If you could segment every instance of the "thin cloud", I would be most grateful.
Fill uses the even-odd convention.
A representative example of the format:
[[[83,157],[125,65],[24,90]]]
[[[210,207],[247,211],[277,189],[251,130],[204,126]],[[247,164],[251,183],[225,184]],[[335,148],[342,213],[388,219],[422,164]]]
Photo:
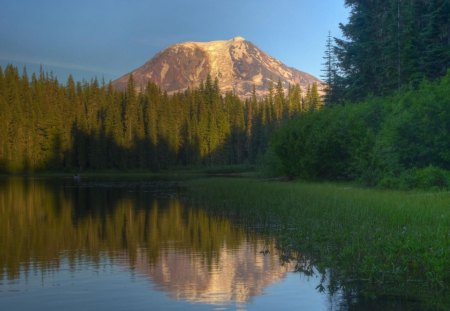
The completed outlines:
[[[69,62],[63,62],[44,60],[38,60],[31,58],[11,56],[6,56],[0,55],[0,60],[7,62],[16,62],[35,65],[40,65],[44,66],[60,68],[60,69],[73,70],[88,72],[97,74],[101,73],[111,75],[116,75],[117,73],[102,68],[71,63]]]

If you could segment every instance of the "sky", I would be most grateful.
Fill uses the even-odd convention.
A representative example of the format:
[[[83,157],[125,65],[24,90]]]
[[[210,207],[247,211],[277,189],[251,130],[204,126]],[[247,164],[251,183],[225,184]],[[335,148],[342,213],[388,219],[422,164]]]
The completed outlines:
[[[342,0],[76,0],[0,0],[0,67],[10,63],[22,69],[25,65],[28,73],[39,70],[41,64],[46,72],[53,72],[63,84],[71,73],[76,80],[90,80],[95,77],[106,81],[113,80],[141,66],[158,52],[175,43],[187,41],[202,41],[227,40],[240,35],[264,51],[287,65],[320,77],[328,32],[337,37],[341,37],[339,23],[346,23],[349,13]]]

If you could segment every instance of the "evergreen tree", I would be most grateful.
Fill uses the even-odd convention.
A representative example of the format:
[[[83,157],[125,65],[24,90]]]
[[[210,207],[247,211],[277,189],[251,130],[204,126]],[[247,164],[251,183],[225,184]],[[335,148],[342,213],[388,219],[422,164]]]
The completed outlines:
[[[285,97],[283,88],[281,80],[278,80],[277,86],[276,87],[274,105],[274,115],[276,122],[280,122],[286,114],[287,113],[284,113],[285,109],[287,108],[285,102]]]
[[[246,101],[246,124],[245,128],[246,140],[246,150],[248,159],[251,161],[254,159],[254,148],[253,144],[254,126],[254,115],[257,103],[256,88],[254,84],[252,87],[252,96],[250,100]]]
[[[338,71],[336,54],[335,53],[336,47],[333,43],[333,39],[330,31],[327,37],[325,54],[323,58],[324,62],[323,64],[324,68],[322,69],[323,73],[322,77],[325,84],[325,93],[323,99],[324,105],[331,105],[340,103],[342,99],[342,84],[341,86],[342,77],[339,76]]]
[[[318,110],[322,108],[323,104],[323,103],[318,91],[318,86],[317,82],[315,82],[312,84],[311,91],[311,106],[314,110]]]
[[[5,96],[6,91],[5,86],[3,71],[2,67],[0,65],[0,114],[1,118],[0,127],[0,172],[3,172],[7,170],[6,163],[6,152],[7,148],[6,144],[7,140],[7,134],[6,136],[7,131],[6,120],[8,119],[7,112],[8,114],[8,109]]]
[[[376,95],[385,95],[411,84],[416,87],[422,77],[434,79],[441,77],[446,73],[450,65],[450,42],[449,38],[450,20],[450,5],[448,0],[412,1],[398,0],[376,1],[346,0],[346,4],[351,10],[349,22],[341,27],[345,40],[336,39],[336,52],[339,68],[343,72],[341,84],[343,89],[342,97],[349,100],[359,100],[371,94]]]
[[[130,74],[128,81],[127,88],[124,98],[123,97],[124,103],[123,101],[124,128],[126,133],[125,136],[129,147],[133,139],[133,125],[136,120],[137,116],[137,105],[136,86],[134,82],[133,76]]]

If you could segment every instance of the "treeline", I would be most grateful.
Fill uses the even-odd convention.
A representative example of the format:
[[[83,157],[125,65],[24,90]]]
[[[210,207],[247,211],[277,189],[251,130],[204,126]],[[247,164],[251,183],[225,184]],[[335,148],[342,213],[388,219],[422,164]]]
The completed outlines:
[[[304,114],[290,121],[277,132],[272,141],[272,149],[277,156],[279,173],[314,180],[356,180],[368,185],[402,189],[421,188],[448,188],[450,175],[450,106],[449,102],[450,72],[439,81],[422,83],[418,89],[401,91],[389,97],[368,99],[360,103],[335,106],[312,113]]]
[[[398,0],[376,1],[346,0],[345,5],[351,9],[348,24],[340,25],[344,39],[333,39],[330,34],[327,39],[324,67],[324,79],[328,86],[324,99],[327,108],[316,112],[301,115],[281,128],[272,141],[272,167],[280,173],[295,177],[317,180],[357,180],[367,185],[401,189],[422,188],[449,188],[450,154],[450,71],[450,0],[422,0],[402,1]]]
[[[75,82],[71,76],[65,85],[60,84],[56,78],[42,71],[29,77],[25,71],[20,75],[18,69],[10,65],[0,71],[0,172],[19,172],[41,170],[130,169],[157,169],[180,165],[218,165],[252,163],[265,152],[271,132],[284,121],[301,112],[318,109],[321,103],[316,84],[303,93],[299,86],[289,86],[288,94],[284,94],[281,82],[270,87],[268,96],[259,100],[255,95],[245,101],[232,93],[221,95],[217,82],[209,78],[197,88],[169,96],[153,83],[149,83],[145,90],[138,91],[131,76],[126,91],[117,91],[110,85],[100,85],[96,79],[90,82]]]
[[[389,95],[403,87],[417,87],[422,80],[432,80],[444,76],[450,66],[450,0],[417,0],[405,1],[397,0],[375,1],[346,0],[345,5],[350,8],[350,16],[347,24],[340,24],[344,39],[329,40],[325,57],[325,80],[330,86],[330,91],[325,99],[329,103],[336,103],[348,101],[360,101],[369,95],[382,96]]]

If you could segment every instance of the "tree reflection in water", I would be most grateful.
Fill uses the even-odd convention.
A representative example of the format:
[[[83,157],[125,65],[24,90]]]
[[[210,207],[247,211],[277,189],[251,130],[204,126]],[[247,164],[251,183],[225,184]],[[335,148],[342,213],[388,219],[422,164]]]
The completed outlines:
[[[286,278],[290,271],[300,271],[306,283],[312,280],[318,296],[328,297],[328,301],[318,303],[317,309],[329,308],[335,310],[399,309],[420,310],[421,305],[392,299],[365,299],[361,297],[357,286],[346,288],[339,275],[326,267],[321,267],[319,261],[282,247],[271,238],[255,234],[241,226],[234,226],[228,218],[210,215],[195,206],[190,206],[180,198],[176,182],[145,180],[137,181],[117,180],[99,181],[83,180],[77,183],[72,179],[46,180],[12,178],[0,180],[0,294],[5,280],[14,281],[26,280],[37,272],[43,280],[59,272],[65,264],[75,273],[86,262],[93,266],[101,266],[105,261],[149,280],[160,290],[167,292],[172,299],[204,304],[230,304],[245,305],[256,297],[260,297],[268,286]],[[295,302],[299,295],[292,287],[284,291],[280,303]],[[294,287],[304,288],[297,282]]]
[[[175,183],[148,181],[135,182],[117,181],[75,183],[71,180],[33,180],[11,179],[0,181],[0,266],[9,279],[20,279],[23,273],[35,267],[43,272],[58,271],[62,262],[68,261],[70,266],[75,267],[80,258],[91,260],[94,265],[104,260],[105,255],[116,264],[125,266],[139,274],[150,278],[159,288],[168,292],[173,298],[205,303],[246,302],[252,297],[261,294],[265,287],[280,280],[292,269],[291,265],[281,265],[273,241],[248,233],[241,227],[233,226],[227,218],[209,216],[202,210],[187,206],[178,196]]]

